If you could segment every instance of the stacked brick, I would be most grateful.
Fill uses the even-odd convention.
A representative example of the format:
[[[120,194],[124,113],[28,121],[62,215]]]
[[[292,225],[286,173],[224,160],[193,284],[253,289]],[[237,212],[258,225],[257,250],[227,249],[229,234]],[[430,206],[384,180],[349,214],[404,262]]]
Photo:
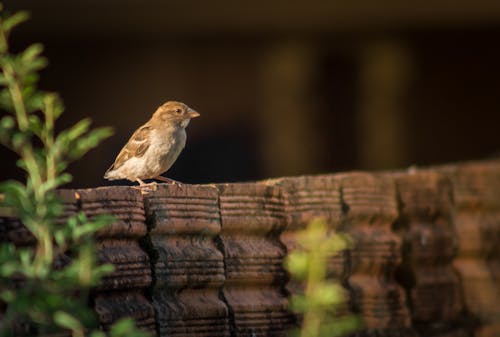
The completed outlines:
[[[474,330],[474,336],[479,337],[487,337],[500,336],[500,308],[499,304],[500,296],[500,162],[471,163],[455,167],[448,167],[443,169],[453,182],[454,189],[453,194],[455,203],[454,222],[457,234],[458,244],[460,248],[454,264],[460,275],[466,308],[477,320],[478,325]]]
[[[68,218],[82,211],[89,219],[101,214],[111,215],[117,220],[110,225],[97,233],[97,239],[98,259],[100,263],[109,263],[115,265],[115,271],[111,274],[104,277],[100,285],[93,290],[91,304],[96,312],[102,329],[107,331],[112,323],[123,317],[132,317],[136,322],[137,326],[146,331],[155,332],[156,326],[153,307],[144,295],[145,290],[151,287],[151,273],[149,255],[139,246],[139,241],[144,238],[147,232],[142,196],[138,191],[125,187],[103,187],[94,189],[70,190],[62,190],[58,193],[63,201],[63,211],[60,221],[64,222]],[[10,240],[19,246],[28,245],[34,245],[36,241],[29,231],[18,221],[14,218],[0,216],[0,238]],[[62,255],[56,258],[56,264],[69,264],[70,257]]]
[[[400,216],[397,226],[397,231],[401,236],[404,244],[403,263],[399,274],[401,282],[407,291],[410,309],[412,313],[413,324],[421,336],[463,336],[466,332],[458,322],[462,317],[463,310],[459,277],[453,263],[457,250],[457,242],[455,230],[452,221],[452,187],[449,180],[441,174],[430,171],[416,172],[402,175],[396,178],[400,207]]]
[[[223,254],[218,250],[214,238],[220,234],[221,226],[219,208],[218,191],[215,187],[188,185],[179,186],[161,184],[157,191],[150,193],[145,199],[150,235],[150,252],[153,257],[152,265],[155,281],[153,285],[152,298],[157,317],[158,330],[159,336],[229,336],[228,307],[219,297],[219,291],[225,282]]]
[[[289,313],[289,295],[300,291],[301,285],[289,279],[282,266],[287,254],[297,248],[296,234],[315,218],[324,218],[333,236],[337,230],[349,234],[355,244],[329,260],[329,276],[339,279],[351,295],[346,310],[358,314],[364,325],[358,336],[382,336],[491,337],[500,335],[500,168],[500,161],[486,161],[419,170],[372,174],[359,172],[330,175],[295,177],[251,183],[208,185],[158,185],[158,189],[143,197],[138,191],[127,187],[116,187],[61,191],[65,204],[65,218],[82,210],[90,217],[100,214],[113,214],[118,221],[97,234],[100,261],[114,264],[116,268],[93,293],[93,304],[104,330],[121,316],[132,316],[139,326],[160,336],[286,336],[289,328],[301,320]],[[11,214],[0,209],[0,241],[11,241],[19,245],[33,244],[33,238]]]
[[[398,216],[398,210],[394,182],[392,178],[384,175],[378,176],[366,173],[354,173],[340,175],[342,198],[346,210],[345,218],[344,231],[350,235],[354,242],[354,247],[350,248],[348,284],[352,292],[351,299],[353,310],[361,316],[364,324],[364,329],[367,334],[387,335],[386,336],[403,334],[407,336],[413,335],[410,325],[410,318],[406,303],[404,290],[395,280],[394,274],[402,259],[401,240],[391,229]]]
[[[295,233],[306,228],[309,223],[316,218],[320,218],[325,221],[332,232],[339,230],[343,222],[340,184],[338,178],[332,175],[325,175],[321,176],[307,176],[292,178],[287,178],[276,180],[273,183],[281,187],[283,198],[284,213],[286,226],[280,238],[288,251],[293,251],[296,247]],[[344,274],[345,255],[342,253],[331,258],[329,272],[337,277],[342,277]],[[293,283],[289,290],[293,293]]]
[[[341,227],[343,218],[342,215],[342,206],[339,180],[334,175],[326,175],[322,176],[306,176],[290,178],[285,178],[269,181],[266,183],[278,186],[281,190],[285,224],[284,229],[280,236],[280,240],[288,253],[298,248],[298,244],[296,238],[297,232],[305,229],[312,220],[319,218],[323,219],[326,223],[332,236]],[[346,252],[341,252],[328,259],[328,276],[343,281],[346,275]],[[284,286],[288,294],[295,294],[303,292],[303,284],[286,278]],[[339,309],[339,311],[348,312],[348,307]],[[295,323],[300,322],[301,317],[295,317]]]
[[[17,247],[26,247],[36,245],[36,239],[32,234],[16,217],[14,211],[6,207],[0,207],[0,244],[3,242],[11,242]],[[68,217],[75,215],[78,211],[78,207],[73,190],[59,190],[58,195],[63,201],[63,208],[60,221],[65,222]]]
[[[282,287],[284,283],[285,273],[283,266],[285,251],[279,240],[279,235],[283,229],[284,223],[284,215],[281,196],[279,188],[260,184],[235,184],[219,185],[220,193],[220,208],[222,228],[219,242],[220,248],[223,253],[226,270],[226,279],[221,293],[227,304],[231,317],[231,329],[236,336],[286,336],[291,323],[291,316],[288,310],[288,301]]]
[[[102,214],[111,214],[117,221],[97,233],[98,254],[99,262],[112,264],[116,267],[114,272],[104,277],[100,285],[95,289],[93,298],[94,306],[102,326],[106,330],[114,322],[123,317],[131,317],[135,320],[138,327],[148,331],[154,332],[156,328],[154,311],[153,307],[145,296],[145,290],[150,288],[152,280],[149,255],[140,247],[140,241],[145,237],[147,232],[142,195],[136,190],[125,187],[103,187],[94,189],[78,190],[73,192],[79,209],[89,218]]]

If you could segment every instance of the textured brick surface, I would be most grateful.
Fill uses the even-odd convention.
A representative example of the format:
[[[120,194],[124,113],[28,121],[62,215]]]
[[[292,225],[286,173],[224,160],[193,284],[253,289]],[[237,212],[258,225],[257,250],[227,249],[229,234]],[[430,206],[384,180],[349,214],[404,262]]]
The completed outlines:
[[[103,326],[106,330],[113,322],[122,317],[129,316],[135,319],[138,326],[146,330],[155,331],[155,318],[152,304],[146,299],[143,293],[145,289],[150,288],[152,280],[149,255],[140,247],[139,241],[144,238],[147,232],[142,196],[137,190],[126,187],[101,187],[101,188],[70,191],[77,197],[78,208],[89,218],[102,214],[111,214],[116,220],[110,225],[97,233],[98,258],[100,263],[112,263],[115,267],[115,271],[109,275],[105,276],[95,292],[95,309]]]
[[[401,235],[405,247],[403,252],[404,260],[400,272],[401,282],[408,292],[414,325],[424,335],[449,332],[460,333],[460,327],[455,331],[463,310],[460,282],[457,272],[453,265],[453,260],[457,252],[457,237],[452,222],[452,186],[449,180],[441,174],[430,171],[425,171],[402,175],[396,178],[401,213],[397,226],[397,230]]]
[[[402,287],[395,281],[394,274],[396,269],[402,259],[401,240],[390,228],[397,218],[398,212],[394,182],[391,177],[382,175],[374,175],[366,173],[341,174],[342,199],[346,209],[346,222],[343,229],[354,239],[354,246],[350,251],[348,284],[352,292],[352,301],[355,312],[359,312],[362,317],[365,329],[381,333],[395,329],[406,329],[410,327],[410,317],[406,304],[405,294]]]
[[[500,308],[498,304],[500,299],[500,162],[471,163],[443,170],[451,180],[454,186],[453,197],[455,202],[454,223],[457,235],[459,250],[454,265],[458,271],[462,282],[462,290],[467,310],[476,316],[479,321],[479,325],[475,330],[475,336],[487,337],[500,336]]]
[[[219,297],[219,290],[225,281],[223,256],[216,246],[214,239],[220,232],[220,219],[218,203],[218,191],[215,187],[188,185],[179,186],[161,184],[155,192],[149,194],[145,200],[146,208],[150,230],[151,246],[154,256],[153,267],[155,279],[152,295],[153,303],[157,314],[158,330],[161,336],[229,336],[228,308]]]
[[[297,248],[296,235],[297,231],[305,229],[310,222],[317,218],[323,219],[327,224],[332,233],[337,230],[340,230],[343,223],[343,207],[341,197],[341,192],[339,179],[333,175],[320,175],[316,176],[308,176],[285,178],[267,181],[268,184],[272,184],[280,187],[283,200],[285,223],[284,229],[280,236],[280,240],[285,246],[287,251],[292,251]],[[345,252],[342,252],[337,255],[329,258],[329,274],[338,278],[343,278],[345,275]],[[297,292],[300,285],[292,280],[286,284],[287,290],[291,293]]]
[[[279,242],[278,237],[284,226],[284,211],[279,188],[262,184],[227,184],[219,186],[220,192],[220,206],[222,229],[220,235],[220,247],[224,254],[226,270],[226,281],[223,288],[223,296],[230,310],[232,329],[239,336],[285,336],[291,322],[292,317],[288,311],[288,301],[282,289],[285,273],[283,268],[284,248]]]
[[[358,313],[365,324],[356,336],[500,337],[500,162],[493,160],[377,174],[359,172],[325,175],[283,178],[259,182],[211,185],[158,185],[158,190],[144,197],[135,189],[128,187],[106,187],[94,189],[58,191],[66,206],[61,221],[81,211],[91,217],[100,214],[114,214],[116,222],[97,234],[100,261],[114,264],[116,268],[93,292],[93,304],[104,329],[120,317],[132,316],[141,327],[163,336],[286,336],[288,328],[301,320],[288,313],[288,294],[301,291],[302,285],[289,280],[282,263],[287,254],[297,248],[296,233],[317,217],[324,218],[333,236],[336,231],[346,232],[354,241],[353,246],[330,259],[328,276],[340,280],[351,296],[346,311]],[[0,241],[10,241],[19,246],[34,245],[33,237],[8,209],[0,208]],[[68,257],[60,256],[62,264]]]

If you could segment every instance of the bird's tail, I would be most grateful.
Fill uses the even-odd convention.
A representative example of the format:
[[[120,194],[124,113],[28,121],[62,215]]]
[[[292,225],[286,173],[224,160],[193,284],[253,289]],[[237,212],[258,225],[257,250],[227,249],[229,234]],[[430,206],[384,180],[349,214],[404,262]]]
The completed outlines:
[[[114,180],[119,179],[116,176],[116,172],[114,170],[114,165],[111,165],[107,170],[104,175],[104,178],[108,180]]]

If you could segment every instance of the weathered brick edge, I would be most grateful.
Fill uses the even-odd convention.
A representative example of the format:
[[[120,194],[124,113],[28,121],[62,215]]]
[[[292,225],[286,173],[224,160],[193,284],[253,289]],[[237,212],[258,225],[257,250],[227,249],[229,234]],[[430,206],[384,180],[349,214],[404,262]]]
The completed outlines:
[[[288,312],[288,296],[302,286],[290,281],[281,264],[287,253],[296,247],[295,233],[317,217],[325,219],[332,232],[344,231],[354,238],[356,245],[329,260],[329,275],[339,278],[350,295],[349,305],[342,312],[356,312],[363,320],[365,328],[354,335],[361,336],[500,336],[500,232],[500,160],[490,160],[403,171],[374,173],[360,172],[284,178],[248,183],[173,186],[160,184],[158,190],[144,197],[131,187],[106,187],[82,190],[65,190],[60,192],[66,204],[65,216],[84,211],[89,216],[111,212],[119,221],[98,235],[100,261],[114,263],[117,268],[94,292],[93,303],[104,329],[121,316],[131,315],[140,326],[163,336],[282,336],[301,319]],[[0,240],[10,240],[20,245],[33,244],[29,234],[13,219],[4,216],[0,221]]]

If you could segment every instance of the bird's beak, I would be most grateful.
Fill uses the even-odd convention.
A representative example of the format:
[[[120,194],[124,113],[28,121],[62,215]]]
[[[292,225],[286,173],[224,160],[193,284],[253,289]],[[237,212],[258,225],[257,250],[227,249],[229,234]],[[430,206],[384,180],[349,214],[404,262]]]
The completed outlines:
[[[193,110],[191,110],[188,112],[189,118],[195,118],[200,116],[201,115],[197,112]]]

